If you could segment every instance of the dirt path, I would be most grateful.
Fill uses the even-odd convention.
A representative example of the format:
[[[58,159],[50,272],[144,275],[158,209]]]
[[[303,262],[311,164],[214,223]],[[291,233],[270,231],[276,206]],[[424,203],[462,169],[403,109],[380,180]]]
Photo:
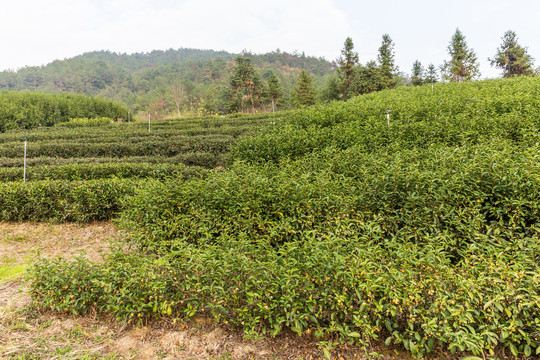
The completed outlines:
[[[25,266],[36,258],[38,251],[41,256],[70,258],[81,252],[98,262],[110,247],[109,241],[118,241],[121,236],[112,223],[98,223],[86,225],[60,224],[0,223],[0,268],[16,270],[5,272],[6,276],[0,276],[0,359],[196,359],[321,359],[324,353],[318,348],[316,340],[311,338],[301,338],[293,334],[284,334],[276,338],[245,339],[244,334],[233,328],[220,327],[210,319],[196,317],[189,322],[161,321],[142,327],[128,327],[123,323],[95,315],[82,317],[67,316],[51,313],[40,313],[31,306],[31,299],[25,292],[25,286],[22,280]],[[336,359],[363,359],[361,350],[342,348],[335,351]]]

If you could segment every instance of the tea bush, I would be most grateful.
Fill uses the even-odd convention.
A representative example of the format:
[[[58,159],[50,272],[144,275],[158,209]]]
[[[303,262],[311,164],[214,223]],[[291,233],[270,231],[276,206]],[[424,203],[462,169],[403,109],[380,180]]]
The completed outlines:
[[[58,222],[71,221],[84,222],[98,220],[110,220],[120,211],[120,200],[124,197],[133,193],[136,187],[143,185],[134,181],[118,179],[102,179],[90,181],[52,181],[48,180],[24,183],[14,182],[0,183],[0,221],[22,221],[26,220],[37,221],[54,221]]]
[[[27,168],[26,177],[26,181],[49,180],[67,180],[72,181],[93,180],[109,178],[148,178],[159,179],[172,178],[186,180],[186,179],[203,177],[208,170],[200,167],[187,167],[182,164],[162,164],[140,163],[92,163],[70,164],[52,166],[48,165],[40,166],[31,166]],[[13,181],[22,181],[24,176],[24,169],[17,167],[0,168],[0,182]]]
[[[101,117],[97,118],[73,118],[66,122],[62,122],[57,124],[58,126],[69,127],[91,127],[107,125],[114,121],[113,119],[105,117]]]
[[[259,136],[243,139],[231,150],[234,158],[253,162],[276,161],[282,158],[298,158],[327,147],[345,149],[352,146],[360,147],[367,152],[386,147],[391,147],[400,149],[422,147],[437,143],[452,146],[480,143],[493,138],[509,139],[517,143],[534,143],[539,141],[540,116],[537,110],[540,106],[540,78],[521,78],[508,80],[497,80],[459,84],[437,84],[432,92],[430,87],[410,87],[392,91],[384,91],[355,98],[345,103],[341,102],[303,109],[292,113]],[[386,110],[391,110],[389,123],[386,117]]]
[[[228,166],[230,162],[226,155],[216,155],[203,152],[188,152],[170,157],[166,157],[162,155],[152,156],[105,157],[62,158],[43,156],[45,157],[35,157],[27,159],[28,172],[31,167],[50,166],[48,167],[65,166],[75,164],[155,164],[185,165],[192,167],[203,167],[208,169],[223,166]],[[19,158],[0,158],[0,168],[11,168],[11,170],[4,170],[8,173],[13,172],[22,174],[23,161]],[[15,171],[13,168],[20,168]]]
[[[120,219],[127,228],[138,228],[134,235],[138,243],[150,247],[173,247],[180,242],[211,244],[223,236],[249,235],[254,241],[269,239],[276,246],[292,240],[301,240],[309,231],[332,232],[340,224],[347,222],[349,226],[342,236],[356,235],[360,222],[377,221],[387,239],[397,236],[422,244],[426,237],[439,236],[446,239],[448,251],[458,258],[461,245],[487,235],[506,239],[536,235],[540,226],[540,175],[538,147],[524,150],[514,149],[507,142],[494,142],[488,144],[456,148],[434,146],[429,149],[391,153],[377,152],[367,155],[354,148],[344,151],[329,151],[289,163],[257,165],[238,164],[228,172],[211,174],[205,179],[177,184],[173,181],[153,183],[133,197],[128,198]]]
[[[253,242],[248,236],[223,237],[220,243],[201,246],[182,244],[173,252],[160,258],[123,253],[116,254],[105,264],[97,265],[81,259],[73,263],[42,259],[30,270],[32,298],[39,306],[63,312],[84,313],[92,309],[107,312],[121,319],[142,322],[149,318],[168,316],[187,318],[197,313],[204,313],[218,321],[234,324],[248,332],[278,335],[286,326],[300,335],[312,335],[323,341],[331,340],[366,346],[379,341],[401,345],[419,357],[445,349],[453,352],[468,351],[474,354],[494,354],[497,348],[508,348],[511,353],[529,355],[540,352],[540,339],[536,330],[540,324],[540,281],[537,255],[540,249],[537,239],[530,238],[514,244],[522,252],[510,252],[495,241],[467,248],[467,260],[455,265],[444,254],[444,248],[435,237],[427,246],[419,246],[398,238],[382,242],[382,230],[376,223],[365,223],[363,235],[345,238],[311,231],[299,242],[290,242],[276,250],[266,241]]]
[[[0,94],[0,133],[10,129],[28,129],[35,128],[39,126],[50,126],[62,122],[66,122],[73,118],[93,118],[97,117],[122,118],[126,116],[128,112],[127,108],[119,104],[107,99],[73,94],[46,94],[26,92],[2,91]]]

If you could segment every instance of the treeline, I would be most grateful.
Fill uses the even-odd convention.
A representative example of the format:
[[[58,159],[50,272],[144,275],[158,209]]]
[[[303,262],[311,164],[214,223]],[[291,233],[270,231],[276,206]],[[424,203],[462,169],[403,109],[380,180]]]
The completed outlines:
[[[462,32],[457,28],[448,46],[449,59],[438,66],[430,63],[426,70],[419,60],[415,61],[410,77],[400,71],[395,62],[395,44],[388,34],[384,34],[375,60],[361,64],[351,38],[347,38],[340,56],[333,65],[334,70],[325,77],[325,83],[321,83],[321,79],[314,75],[315,69],[303,69],[298,72],[292,84],[286,84],[271,71],[267,70],[262,77],[254,57],[239,56],[234,59],[226,87],[221,87],[218,95],[222,105],[218,111],[225,112],[254,112],[296,108],[337,100],[347,100],[355,96],[393,88],[400,86],[415,86],[442,81],[447,82],[461,82],[479,79],[480,75],[478,60],[474,50],[469,47]],[[518,44],[516,33],[510,30],[505,33],[494,57],[490,59],[491,65],[502,70],[502,77],[506,78],[516,76],[533,76],[538,74],[540,70],[534,68],[533,59],[522,46]],[[275,61],[281,57],[279,53],[263,55]]]
[[[347,38],[338,61],[338,66],[335,76],[330,78],[323,92],[323,100],[346,100],[354,96],[391,88],[402,85],[408,85],[417,86],[441,81],[452,82],[459,82],[479,79],[480,75],[478,59],[473,49],[467,44],[465,35],[457,28],[447,48],[450,58],[438,66],[430,64],[425,68],[420,61],[416,60],[413,64],[410,76],[400,72],[395,63],[395,45],[388,34],[383,35],[381,45],[378,51],[377,60],[370,61],[365,64],[360,63],[351,38]],[[528,54],[526,48],[519,45],[517,36],[514,31],[509,30],[503,35],[501,45],[497,50],[495,56],[489,59],[492,66],[501,69],[503,79],[515,76],[533,76],[538,74],[539,70],[534,68],[533,58]]]
[[[0,93],[0,133],[10,129],[23,128],[28,129],[40,126],[51,126],[58,123],[68,122],[71,118],[90,118],[105,117],[113,119],[122,118],[126,118],[128,111],[126,107],[108,99],[71,94],[49,94],[22,92],[4,91]]]

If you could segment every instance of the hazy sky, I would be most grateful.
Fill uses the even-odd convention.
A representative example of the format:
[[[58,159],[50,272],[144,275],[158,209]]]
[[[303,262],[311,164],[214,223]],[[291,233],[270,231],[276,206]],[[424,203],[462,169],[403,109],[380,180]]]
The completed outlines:
[[[276,0],[268,1],[246,0],[29,0],[3,0],[0,10],[0,43],[2,48],[0,58],[0,70],[45,64],[57,59],[72,57],[89,51],[104,50],[129,53],[182,47],[221,50],[238,53],[244,49],[257,53],[261,53],[279,49],[290,52],[296,50],[310,55],[333,60],[338,58],[346,36],[352,38],[362,63],[375,59],[383,34],[388,33],[395,43],[396,62],[402,72],[410,73],[413,63],[417,58],[425,66],[432,63],[438,66],[448,57],[447,47],[457,27],[463,32],[470,47],[475,50],[480,62],[482,77],[496,77],[500,72],[490,66],[487,58],[494,55],[504,32],[511,29],[517,33],[520,42],[536,60],[535,65],[540,66],[540,0],[534,0],[408,0],[353,1],[349,0]]]

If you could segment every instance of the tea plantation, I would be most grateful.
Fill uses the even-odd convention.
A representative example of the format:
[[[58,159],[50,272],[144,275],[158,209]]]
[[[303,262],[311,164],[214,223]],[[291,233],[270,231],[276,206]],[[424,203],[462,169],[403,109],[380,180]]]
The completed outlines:
[[[281,114],[279,118],[213,119],[163,122],[151,133],[140,124],[114,124],[94,129],[45,129],[25,135],[37,144],[28,183],[9,181],[21,176],[12,166],[21,158],[21,133],[8,133],[0,135],[2,219],[88,220],[115,217],[120,227],[128,230],[132,250],[115,252],[100,265],[81,258],[74,262],[40,260],[30,269],[31,293],[36,306],[80,315],[94,309],[135,323],[161,317],[187,318],[199,313],[242,328],[249,334],[277,335],[287,327],[300,336],[315,336],[328,357],[333,347],[345,343],[360,345],[368,354],[375,344],[406,350],[419,358],[445,352],[484,357],[538,356],[540,350],[540,78],[514,79],[403,88],[354,98],[347,102],[318,106]]]
[[[147,123],[99,123],[95,126],[64,126],[45,127],[23,131],[10,131],[0,134],[0,201],[3,205],[0,211],[0,220],[8,221],[13,220],[79,221],[108,220],[116,216],[120,208],[120,202],[127,194],[134,194],[135,189],[143,186],[148,179],[161,180],[167,178],[176,180],[204,177],[208,170],[227,166],[230,162],[227,156],[228,149],[241,134],[271,125],[268,116],[253,115],[227,119],[215,118],[160,121],[151,123],[150,132]],[[27,168],[24,172],[24,143],[27,139]]]

